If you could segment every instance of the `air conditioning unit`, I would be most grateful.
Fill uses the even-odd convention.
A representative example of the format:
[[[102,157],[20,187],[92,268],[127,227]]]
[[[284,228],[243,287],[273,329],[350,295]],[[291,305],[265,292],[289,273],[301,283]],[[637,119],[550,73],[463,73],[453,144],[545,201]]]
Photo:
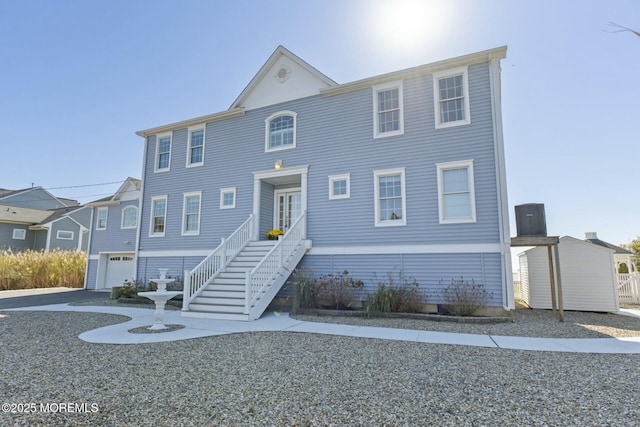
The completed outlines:
[[[544,204],[531,203],[515,206],[517,233],[517,237],[528,236],[539,236],[546,237],[547,233]]]

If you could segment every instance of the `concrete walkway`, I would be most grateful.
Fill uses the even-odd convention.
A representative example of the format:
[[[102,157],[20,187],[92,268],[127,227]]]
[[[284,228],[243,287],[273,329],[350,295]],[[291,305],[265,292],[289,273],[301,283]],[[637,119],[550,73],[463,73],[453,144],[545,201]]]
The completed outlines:
[[[306,322],[290,318],[288,313],[267,313],[257,320],[252,322],[203,319],[199,318],[182,317],[180,311],[165,311],[165,325],[184,325],[184,328],[169,332],[153,333],[129,333],[131,329],[152,325],[154,321],[154,310],[148,309],[105,306],[71,306],[67,304],[54,304],[43,306],[15,308],[5,311],[63,311],[114,314],[130,317],[129,321],[81,333],[78,337],[86,342],[112,344],[138,344],[164,342],[246,332],[280,331],[321,334],[425,343],[474,346],[492,348],[539,351],[589,353],[640,354],[640,337],[624,338],[569,339],[555,338],[537,338],[465,334],[389,328]]]

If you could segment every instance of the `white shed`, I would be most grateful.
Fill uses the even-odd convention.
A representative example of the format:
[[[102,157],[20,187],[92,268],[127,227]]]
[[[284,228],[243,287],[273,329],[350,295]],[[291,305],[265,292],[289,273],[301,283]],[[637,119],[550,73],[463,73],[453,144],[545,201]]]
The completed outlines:
[[[561,238],[558,246],[563,294],[563,306],[565,310],[605,312],[615,312],[619,310],[617,290],[617,279],[614,264],[614,250],[570,237],[566,236]],[[523,252],[519,256],[522,292],[522,298],[530,307],[538,309],[552,309],[548,255],[546,247],[537,247]]]

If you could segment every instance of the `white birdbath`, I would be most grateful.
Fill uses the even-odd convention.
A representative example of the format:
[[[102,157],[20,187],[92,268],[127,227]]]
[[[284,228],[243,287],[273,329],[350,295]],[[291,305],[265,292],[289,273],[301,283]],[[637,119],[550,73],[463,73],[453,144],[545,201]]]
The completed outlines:
[[[164,324],[164,320],[165,306],[167,301],[177,295],[181,294],[183,292],[173,291],[167,291],[166,288],[167,283],[173,282],[175,279],[167,279],[166,276],[168,269],[159,269],[160,273],[160,279],[150,279],[157,284],[157,291],[144,292],[140,292],[137,294],[146,297],[154,301],[155,305],[154,324],[147,329],[152,330],[157,330],[168,329]]]

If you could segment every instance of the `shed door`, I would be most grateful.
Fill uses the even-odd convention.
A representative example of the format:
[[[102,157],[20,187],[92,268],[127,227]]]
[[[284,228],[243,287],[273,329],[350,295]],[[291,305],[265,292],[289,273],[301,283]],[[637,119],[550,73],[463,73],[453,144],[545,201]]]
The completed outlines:
[[[115,286],[121,286],[126,279],[130,281],[133,279],[134,269],[134,254],[110,254],[107,259],[106,275],[104,288],[111,288]]]

